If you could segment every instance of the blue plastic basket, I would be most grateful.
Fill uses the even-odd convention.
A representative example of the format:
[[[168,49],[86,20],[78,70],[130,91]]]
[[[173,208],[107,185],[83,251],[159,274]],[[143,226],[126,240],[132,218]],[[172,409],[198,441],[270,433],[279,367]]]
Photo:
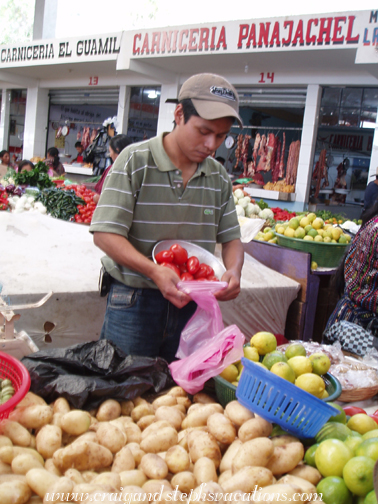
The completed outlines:
[[[328,421],[330,417],[335,415],[335,408],[289,382],[249,360],[242,357],[242,363],[244,367],[236,392],[236,396],[239,402],[251,411],[259,415],[268,421],[278,424],[286,431],[298,437],[305,438],[314,437],[323,425]]]

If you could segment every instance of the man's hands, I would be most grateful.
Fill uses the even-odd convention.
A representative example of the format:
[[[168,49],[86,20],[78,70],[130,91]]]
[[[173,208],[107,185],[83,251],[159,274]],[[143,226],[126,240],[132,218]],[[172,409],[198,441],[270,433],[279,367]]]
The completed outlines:
[[[164,297],[178,308],[182,308],[191,301],[191,297],[183,292],[177,289],[177,284],[180,280],[180,277],[171,269],[164,266],[156,265],[156,268],[154,268],[153,275],[151,275],[151,278],[157,286],[162,293]]]

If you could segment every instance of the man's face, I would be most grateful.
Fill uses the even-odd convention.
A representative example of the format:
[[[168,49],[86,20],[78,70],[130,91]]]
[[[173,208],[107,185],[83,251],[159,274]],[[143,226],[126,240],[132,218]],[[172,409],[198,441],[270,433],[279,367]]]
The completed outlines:
[[[78,153],[78,154],[82,154],[83,150],[84,150],[82,146],[79,146],[75,147]]]
[[[224,140],[234,122],[232,118],[228,117],[212,120],[207,120],[197,116],[191,116],[187,123],[184,123],[184,119],[181,105],[178,105],[175,112],[175,118],[177,131],[178,145],[181,151],[191,162],[200,163],[207,157],[217,150]]]

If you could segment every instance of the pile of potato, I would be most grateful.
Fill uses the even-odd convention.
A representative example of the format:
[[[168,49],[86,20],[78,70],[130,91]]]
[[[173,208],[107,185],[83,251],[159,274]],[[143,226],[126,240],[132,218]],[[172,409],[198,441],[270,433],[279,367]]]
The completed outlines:
[[[124,502],[132,504],[142,502],[206,502],[214,500],[220,503],[241,500],[258,501],[260,491],[260,501],[279,502],[282,497],[300,502],[321,502],[307,497],[306,494],[316,494],[315,486],[322,477],[315,468],[303,464],[304,446],[294,436],[269,437],[272,432],[272,424],[255,415],[236,401],[231,402],[224,408],[204,393],[195,394],[193,403],[181,387],[175,387],[149,403],[143,398],[121,402],[109,399],[103,402],[98,409],[90,412],[73,409],[63,397],[49,405],[37,395],[29,392],[20,404],[0,426],[0,504],[31,504],[73,502]],[[294,494],[303,494],[302,501],[298,496],[293,498]]]

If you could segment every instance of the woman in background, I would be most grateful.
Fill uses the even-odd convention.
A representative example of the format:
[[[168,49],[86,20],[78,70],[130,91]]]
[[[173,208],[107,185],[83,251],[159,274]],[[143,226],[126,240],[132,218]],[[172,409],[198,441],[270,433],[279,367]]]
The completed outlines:
[[[0,151],[0,164],[7,166],[8,170],[10,168],[14,168],[10,161],[10,156],[9,151],[5,150],[1,150],[3,151]]]
[[[124,148],[132,143],[131,139],[126,135],[120,134],[111,138],[109,145],[109,153],[112,163],[108,168],[106,168],[101,177],[94,188],[96,193],[93,197],[94,202],[97,203],[99,199],[105,179],[115,161],[120,153]]]
[[[47,150],[47,157],[44,161],[44,163],[48,165],[50,169],[48,173],[50,177],[56,177],[64,174],[65,172],[63,165],[60,161],[59,156],[59,152],[57,148],[53,147]]]
[[[32,171],[35,167],[35,166],[31,161],[27,160],[23,160],[19,162],[18,167],[18,173],[21,173],[25,171]]]

